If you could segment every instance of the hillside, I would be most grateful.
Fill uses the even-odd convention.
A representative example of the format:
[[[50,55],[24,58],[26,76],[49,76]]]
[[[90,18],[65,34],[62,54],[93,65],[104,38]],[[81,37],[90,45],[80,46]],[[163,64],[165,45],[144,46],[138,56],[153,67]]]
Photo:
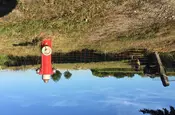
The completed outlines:
[[[39,49],[39,45],[35,46],[15,46],[12,44],[18,44],[22,42],[30,42],[37,37],[50,36],[52,37],[53,41],[54,52],[68,52],[74,50],[78,50],[86,48],[91,49],[97,50],[105,52],[116,52],[126,50],[132,48],[146,48],[153,51],[168,52],[175,50],[175,0],[18,0],[18,3],[16,7],[12,12],[5,16],[0,19],[0,54],[25,55],[38,55]]]

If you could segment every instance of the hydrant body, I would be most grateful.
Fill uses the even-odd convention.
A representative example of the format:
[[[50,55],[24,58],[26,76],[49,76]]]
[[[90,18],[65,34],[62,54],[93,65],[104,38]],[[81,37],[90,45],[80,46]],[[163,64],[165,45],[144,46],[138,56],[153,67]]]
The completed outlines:
[[[51,75],[54,74],[54,69],[52,67],[52,56],[51,58],[52,50],[52,46],[51,39],[46,39],[42,41],[41,46],[41,65],[40,69],[37,70],[37,73],[43,76],[42,77],[42,78],[46,84],[49,80]]]

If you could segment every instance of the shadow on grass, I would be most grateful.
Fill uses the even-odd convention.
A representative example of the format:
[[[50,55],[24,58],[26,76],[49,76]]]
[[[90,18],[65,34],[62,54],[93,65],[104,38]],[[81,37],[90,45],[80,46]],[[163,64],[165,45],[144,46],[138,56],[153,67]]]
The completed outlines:
[[[17,0],[0,0],[0,17],[2,17],[8,14],[15,8],[17,4]]]
[[[21,42],[17,44],[13,44],[13,46],[17,47],[15,46],[35,46],[43,39],[41,38],[36,38],[34,39],[30,42],[25,41],[27,42]]]
[[[20,42],[22,43],[14,44],[12,45],[14,46],[36,46],[37,44],[37,42]]]
[[[162,108],[162,110],[160,109],[155,110],[151,109],[142,109],[138,112],[142,112],[144,114],[157,115],[175,115],[175,111],[174,107],[170,106],[170,111],[165,108]]]
[[[133,55],[135,55],[132,50],[119,53],[104,53],[98,52],[94,50],[82,49],[84,50],[78,51],[74,51],[67,53],[61,53],[57,52],[52,54],[52,63],[85,63],[96,62],[113,61],[127,61],[131,59],[132,59]],[[41,60],[41,57],[39,56],[17,56],[9,55],[8,58],[9,60],[4,64],[7,66],[16,66],[29,65],[33,65],[40,64]],[[137,56],[142,64],[146,63],[145,62],[144,56],[138,56]],[[141,51],[139,55],[141,54],[143,55],[145,52],[145,50]],[[21,44],[19,45],[32,44],[30,43],[23,43],[25,44]]]

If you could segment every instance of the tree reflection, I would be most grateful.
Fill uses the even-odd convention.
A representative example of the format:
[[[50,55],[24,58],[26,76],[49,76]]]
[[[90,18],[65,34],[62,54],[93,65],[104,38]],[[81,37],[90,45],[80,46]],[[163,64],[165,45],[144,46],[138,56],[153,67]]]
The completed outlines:
[[[55,70],[57,71],[51,76],[53,81],[56,82],[58,82],[60,79],[62,75],[62,74],[59,70]]]
[[[68,70],[64,72],[64,76],[66,79],[70,79],[71,75],[72,77],[72,72],[71,74]]]
[[[170,106],[170,111],[165,108],[162,108],[162,110],[158,109],[157,110],[149,109],[142,109],[138,112],[142,112],[144,114],[157,115],[175,115],[175,111],[174,107]]]

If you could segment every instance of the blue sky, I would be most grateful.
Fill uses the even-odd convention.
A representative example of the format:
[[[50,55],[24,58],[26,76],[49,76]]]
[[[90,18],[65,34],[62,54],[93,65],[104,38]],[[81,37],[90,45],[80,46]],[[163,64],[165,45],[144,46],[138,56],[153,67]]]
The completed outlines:
[[[155,81],[149,78],[142,78],[136,74],[134,78],[127,78],[117,79],[113,77],[109,78],[99,78],[92,75],[90,70],[75,70],[69,71],[72,73],[72,77],[68,80],[63,77],[56,83],[50,80],[48,84],[43,83],[41,76],[37,75],[34,70],[29,70],[27,71],[20,71],[16,72],[12,71],[0,71],[0,98],[0,115],[41,115],[39,114],[46,115],[73,115],[71,114],[80,115],[90,115],[99,115],[97,114],[106,115],[126,115],[130,114],[137,115],[142,115],[142,113],[139,113],[138,110],[144,108],[149,108],[156,109],[165,107],[169,107],[169,105],[175,105],[175,92],[174,90],[175,86],[175,82],[171,82],[170,86],[166,88],[162,86],[161,81]],[[60,72],[64,72],[63,70]]]

